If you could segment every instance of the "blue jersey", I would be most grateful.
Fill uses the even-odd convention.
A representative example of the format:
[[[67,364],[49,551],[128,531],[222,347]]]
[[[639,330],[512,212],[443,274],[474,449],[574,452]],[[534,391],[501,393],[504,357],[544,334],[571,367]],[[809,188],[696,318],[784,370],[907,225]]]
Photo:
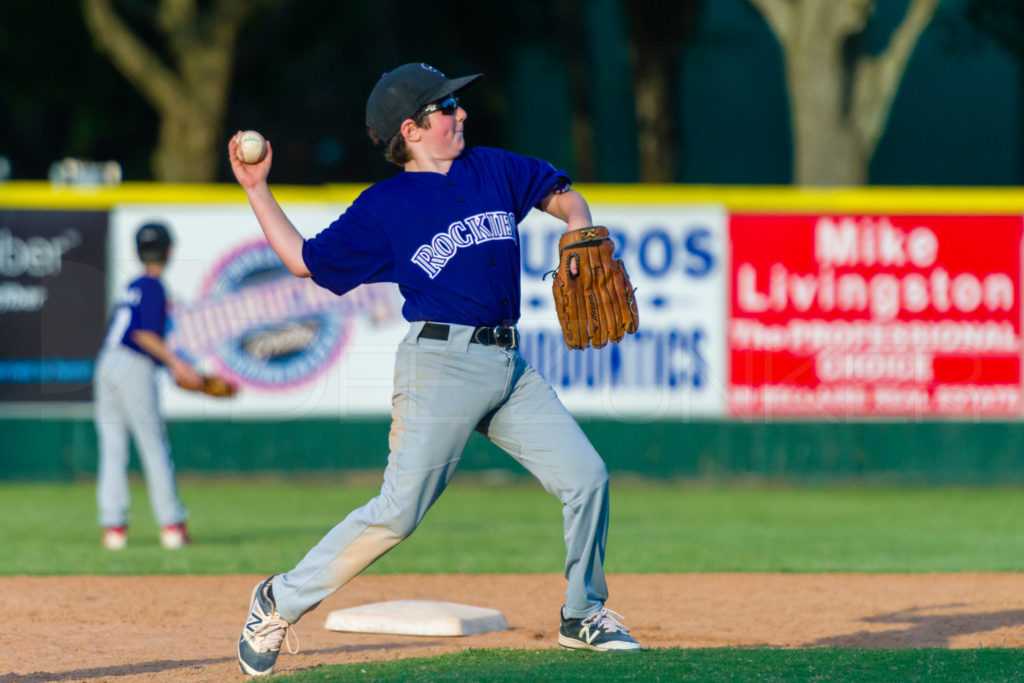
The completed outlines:
[[[302,257],[316,283],[339,295],[367,282],[396,282],[404,298],[403,315],[407,321],[433,321],[476,326],[512,325],[520,316],[520,251],[518,225],[532,208],[557,187],[569,183],[568,175],[542,160],[491,148],[469,148],[454,160],[448,173],[403,172],[362,192],[344,214],[303,246]]]
[[[133,340],[131,335],[137,330],[144,330],[152,332],[163,338],[167,332],[168,324],[167,302],[164,287],[159,279],[145,275],[135,280],[118,296],[104,345],[108,347],[119,344],[149,356],[160,365],[160,361],[141,349]]]

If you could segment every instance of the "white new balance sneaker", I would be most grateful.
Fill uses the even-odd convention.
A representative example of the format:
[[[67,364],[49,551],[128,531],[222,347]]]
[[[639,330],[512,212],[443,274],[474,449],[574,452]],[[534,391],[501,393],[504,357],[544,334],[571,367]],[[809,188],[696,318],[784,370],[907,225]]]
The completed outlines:
[[[629,635],[629,630],[621,622],[622,616],[607,608],[602,608],[598,613],[582,619],[566,618],[563,610],[558,642],[560,646],[570,649],[601,651],[641,651],[641,645]]]
[[[276,611],[271,588],[272,576],[257,585],[253,591],[249,613],[238,643],[238,662],[243,673],[254,676],[272,675],[283,642],[290,626]],[[297,646],[294,652],[289,645],[289,652],[297,653]]]

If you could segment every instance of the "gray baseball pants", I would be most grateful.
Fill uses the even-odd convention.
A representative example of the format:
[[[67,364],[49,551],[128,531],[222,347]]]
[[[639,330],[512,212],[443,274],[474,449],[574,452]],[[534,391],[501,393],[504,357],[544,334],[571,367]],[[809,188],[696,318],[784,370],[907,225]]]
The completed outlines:
[[[567,587],[565,616],[583,618],[599,611],[608,597],[603,567],[609,515],[608,475],[603,461],[545,380],[516,351],[469,342],[474,328],[451,324],[447,340],[417,339],[424,323],[413,323],[397,351],[388,462],[380,494],[336,525],[292,570],[274,577],[272,587],[278,613],[292,624],[412,533],[450,481],[471,433],[477,429],[528,469],[563,505]]]
[[[99,458],[97,492],[100,524],[104,526],[122,526],[129,522],[130,495],[128,470],[129,458],[129,432],[134,439],[146,481],[154,518],[160,526],[184,522],[188,514],[178,496],[174,466],[163,420],[159,407],[156,382],[157,364],[148,356],[119,345],[103,350],[98,359],[95,376],[95,421],[99,443]]]

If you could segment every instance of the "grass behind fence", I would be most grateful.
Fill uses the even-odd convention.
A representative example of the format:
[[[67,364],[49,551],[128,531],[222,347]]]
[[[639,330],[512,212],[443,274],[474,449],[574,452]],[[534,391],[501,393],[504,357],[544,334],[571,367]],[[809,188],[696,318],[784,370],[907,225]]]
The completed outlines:
[[[749,486],[714,487],[689,484],[613,482],[611,522],[606,567],[610,573],[718,571],[849,572],[1016,571],[1024,570],[1024,492],[1019,488],[884,488],[864,487],[788,488]],[[190,509],[195,545],[175,554],[161,549],[142,483],[133,485],[133,522],[128,550],[115,554],[100,549],[93,484],[0,484],[0,526],[5,552],[0,554],[0,575],[269,573],[287,570],[339,520],[378,493],[376,485],[343,481],[182,480],[180,493]],[[561,572],[564,553],[560,504],[533,481],[489,487],[457,478],[413,535],[369,569],[369,573],[514,573]]]

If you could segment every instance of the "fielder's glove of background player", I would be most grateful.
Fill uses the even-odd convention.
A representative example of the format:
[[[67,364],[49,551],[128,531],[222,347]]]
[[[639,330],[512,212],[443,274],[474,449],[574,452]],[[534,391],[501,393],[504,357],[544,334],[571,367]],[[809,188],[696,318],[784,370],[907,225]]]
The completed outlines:
[[[614,247],[606,227],[592,226],[567,232],[559,239],[559,265],[554,278],[553,291],[556,310],[568,349],[601,348],[609,341],[616,343],[621,341],[626,333],[634,333],[638,328],[638,313],[633,289],[621,259],[613,259]]]
[[[238,386],[223,378],[211,375],[202,375],[202,385],[195,391],[219,398],[226,398],[234,396],[238,390]]]

